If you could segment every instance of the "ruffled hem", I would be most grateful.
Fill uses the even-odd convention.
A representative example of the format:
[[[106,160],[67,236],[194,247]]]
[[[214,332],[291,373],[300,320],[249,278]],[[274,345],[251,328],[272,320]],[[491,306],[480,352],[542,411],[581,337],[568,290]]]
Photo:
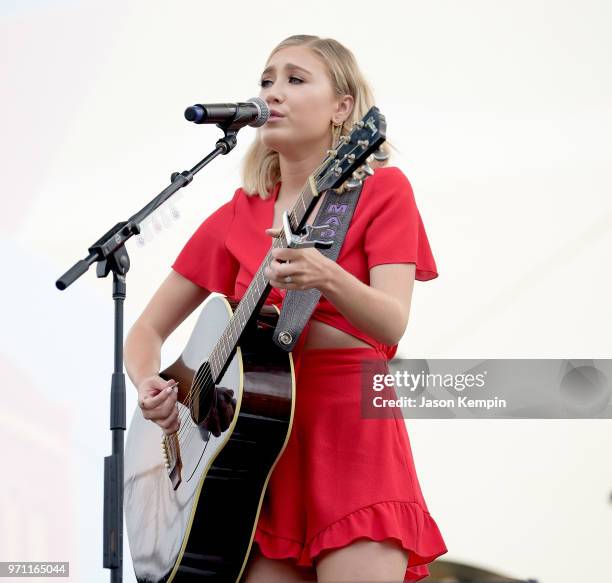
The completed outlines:
[[[435,520],[416,502],[384,501],[356,510],[328,526],[314,536],[303,546],[301,542],[267,532],[258,526],[254,538],[264,556],[274,559],[293,558],[298,566],[311,567],[315,558],[324,550],[343,547],[358,539],[366,539],[378,541],[389,539],[397,540],[408,553],[408,565],[403,581],[416,582],[430,575],[427,564],[448,551]]]

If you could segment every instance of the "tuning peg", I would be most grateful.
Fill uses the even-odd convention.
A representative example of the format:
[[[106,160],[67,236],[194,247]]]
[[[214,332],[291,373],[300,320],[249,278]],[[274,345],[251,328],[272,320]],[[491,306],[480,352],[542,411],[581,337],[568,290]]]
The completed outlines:
[[[374,174],[374,170],[369,166],[370,165],[366,163],[362,165],[361,168],[366,175],[371,176]]]
[[[352,173],[352,178],[359,181],[362,181],[365,175],[364,171],[360,168],[359,168]]]
[[[373,154],[374,158],[378,161],[384,161],[388,159],[389,158],[389,154],[385,152],[381,149],[379,147]]]
[[[361,181],[357,179],[353,178],[350,178],[344,183],[348,189],[352,189],[351,190],[356,188],[360,185]]]

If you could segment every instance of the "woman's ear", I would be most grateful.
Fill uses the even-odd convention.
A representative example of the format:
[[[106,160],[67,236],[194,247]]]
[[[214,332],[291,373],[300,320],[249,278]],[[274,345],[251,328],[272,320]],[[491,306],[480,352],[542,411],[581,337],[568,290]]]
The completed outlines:
[[[338,102],[336,110],[336,115],[339,123],[345,122],[350,116],[354,106],[354,98],[349,94],[347,94],[342,97],[342,99]]]

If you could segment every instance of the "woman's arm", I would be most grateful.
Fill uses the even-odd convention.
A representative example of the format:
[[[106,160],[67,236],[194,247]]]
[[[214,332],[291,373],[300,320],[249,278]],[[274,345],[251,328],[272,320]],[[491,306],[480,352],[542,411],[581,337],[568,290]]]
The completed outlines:
[[[416,267],[414,263],[400,264],[384,264],[373,266],[370,270],[370,285],[365,284],[332,260],[329,266],[330,274],[321,288],[322,295],[352,324],[381,343],[393,346],[399,342],[407,327],[415,278]]]
[[[161,353],[161,346],[167,338],[193,311],[211,292],[195,284],[175,271],[172,271],[157,290],[140,316],[129,331],[124,346],[124,355],[126,370],[133,384],[137,387],[144,378],[158,375],[160,369]]]
[[[273,262],[263,271],[274,287],[288,289],[302,289],[317,288],[350,323],[378,341],[391,346],[397,344],[405,332],[408,321],[416,270],[415,263],[378,264],[369,269],[370,285],[364,283],[316,249],[310,248],[301,249],[275,248],[271,251]],[[268,234],[278,234],[278,229],[267,229]],[[293,280],[288,284],[283,280],[288,274]]]

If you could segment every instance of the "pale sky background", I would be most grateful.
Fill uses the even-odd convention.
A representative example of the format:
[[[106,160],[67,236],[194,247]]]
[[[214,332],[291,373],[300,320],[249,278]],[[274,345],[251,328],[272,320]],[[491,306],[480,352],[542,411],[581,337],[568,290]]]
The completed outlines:
[[[73,581],[107,581],[109,573],[102,568],[102,477],[104,456],[109,455],[108,397],[112,358],[111,279],[97,280],[94,269],[63,293],[53,283],[109,227],[133,213],[168,184],[171,172],[188,169],[215,146],[218,128],[190,124],[183,119],[184,107],[199,102],[241,101],[258,94],[258,77],[272,47],[291,34],[303,33],[334,37],[354,52],[388,121],[388,138],[402,151],[392,160],[410,179],[440,273],[438,280],[416,283],[409,327],[399,349],[398,358],[610,358],[612,214],[610,169],[612,161],[611,5],[603,1],[496,0],[372,2],[347,1],[270,4],[234,2],[216,16],[209,2],[3,0],[0,6],[2,168],[4,213],[0,214],[4,274],[1,363],[8,400],[0,412],[0,434],[6,443],[0,504],[0,560],[70,560]],[[478,565],[516,577],[532,577],[546,583],[598,580],[609,568],[612,515],[611,421],[468,421],[420,420],[407,423],[422,490],[450,551],[441,558]],[[206,216],[231,197],[239,185],[238,168],[255,130],[246,127],[239,135],[239,147],[198,174],[177,205],[183,217],[142,248],[130,241],[126,331],[139,314],[185,241]],[[163,347],[166,364],[177,357],[194,325],[194,314]],[[124,581],[135,581],[126,543]],[[128,419],[135,405],[135,390],[128,383]]]

